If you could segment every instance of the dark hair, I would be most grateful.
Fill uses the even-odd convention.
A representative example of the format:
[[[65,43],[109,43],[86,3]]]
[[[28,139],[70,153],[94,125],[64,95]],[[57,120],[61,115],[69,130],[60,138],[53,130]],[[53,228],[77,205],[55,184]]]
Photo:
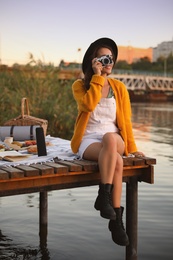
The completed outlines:
[[[106,48],[110,50],[112,52],[114,64],[115,64],[115,58],[114,53],[112,49],[111,47],[110,49],[110,46],[103,45],[99,45],[93,52],[92,55],[90,55],[88,60],[90,61],[88,62],[86,70],[83,81],[84,81],[84,86],[87,91],[90,87],[90,82],[92,77],[94,73],[93,69],[92,68],[92,60],[96,57],[97,57],[98,50],[101,48]]]

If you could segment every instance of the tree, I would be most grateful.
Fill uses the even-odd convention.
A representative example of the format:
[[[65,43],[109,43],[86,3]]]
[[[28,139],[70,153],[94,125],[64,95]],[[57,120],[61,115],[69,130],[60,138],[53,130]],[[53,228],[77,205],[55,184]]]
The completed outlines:
[[[131,64],[128,64],[127,61],[123,60],[119,60],[116,64],[116,69],[127,70],[131,70]]]
[[[144,57],[142,58],[136,62],[132,63],[132,69],[135,70],[140,70],[147,71],[151,70],[152,64],[149,59],[148,57]]]

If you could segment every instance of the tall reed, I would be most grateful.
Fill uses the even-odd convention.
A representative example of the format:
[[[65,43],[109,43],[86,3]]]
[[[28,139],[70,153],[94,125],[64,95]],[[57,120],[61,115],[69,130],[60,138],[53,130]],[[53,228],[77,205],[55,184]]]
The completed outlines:
[[[61,81],[58,77],[58,69],[53,66],[35,66],[26,65],[23,69],[19,68],[0,70],[0,125],[3,125],[4,122],[21,114],[21,97],[28,97],[29,103],[30,115],[42,118],[48,120],[48,129],[47,133],[52,136],[56,136],[67,139],[71,138],[73,131],[74,124],[77,112],[76,105],[72,95],[71,86],[73,81]]]

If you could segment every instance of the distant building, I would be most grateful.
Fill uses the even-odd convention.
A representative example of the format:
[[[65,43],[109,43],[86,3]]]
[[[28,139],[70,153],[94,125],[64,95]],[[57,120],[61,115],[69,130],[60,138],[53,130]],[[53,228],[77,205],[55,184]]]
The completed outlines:
[[[147,57],[151,62],[155,62],[160,57],[167,57],[172,53],[173,56],[173,41],[169,41],[167,42],[163,42],[159,44],[158,45],[157,47],[153,48],[139,48],[131,46],[118,46],[118,56],[117,61],[123,60],[130,64],[131,64],[143,58]],[[63,69],[77,69],[81,68],[81,64],[74,62],[64,62],[64,60],[61,60],[59,67]]]
[[[167,42],[163,42],[157,45],[157,47],[153,48],[153,62],[158,61],[156,60],[160,57],[165,57],[165,58],[169,56],[171,53],[173,56],[173,41],[169,41]]]
[[[138,48],[130,46],[118,46],[118,61],[123,60],[127,61],[130,64],[137,61],[138,60],[145,57],[148,57],[151,62],[152,60],[153,51],[152,48]]]

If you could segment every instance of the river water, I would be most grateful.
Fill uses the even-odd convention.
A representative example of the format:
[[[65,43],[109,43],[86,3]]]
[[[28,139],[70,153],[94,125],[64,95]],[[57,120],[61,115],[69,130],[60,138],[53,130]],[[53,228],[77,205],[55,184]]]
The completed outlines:
[[[49,192],[48,197],[48,228],[47,245],[43,247],[39,239],[39,193],[0,198],[0,259],[3,260],[76,260],[125,260],[125,248],[114,244],[111,239],[111,235],[107,227],[108,221],[100,217],[98,213],[93,207],[98,188],[95,186],[91,187],[80,188]],[[139,183],[138,218],[138,260],[173,260],[173,103],[132,103],[134,133],[138,149],[144,152],[147,156],[157,158],[157,164],[155,167],[155,183],[152,185],[144,183]],[[122,205],[125,206],[125,183],[123,187]]]

